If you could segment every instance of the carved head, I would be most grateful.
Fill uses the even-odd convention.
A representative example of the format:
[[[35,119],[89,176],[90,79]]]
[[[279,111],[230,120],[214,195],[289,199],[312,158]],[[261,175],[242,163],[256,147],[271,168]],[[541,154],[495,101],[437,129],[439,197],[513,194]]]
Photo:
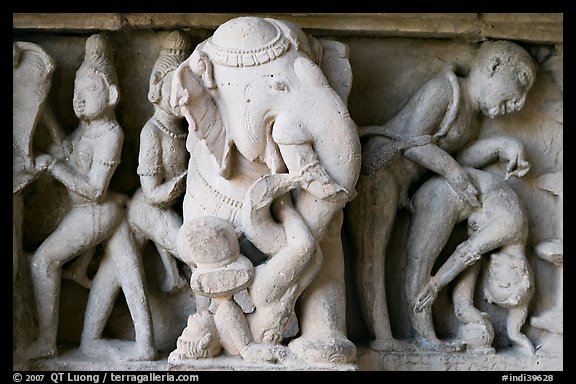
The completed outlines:
[[[100,117],[107,113],[112,113],[119,100],[120,95],[118,88],[118,83],[115,69],[112,60],[112,55],[110,51],[106,40],[104,36],[100,34],[96,34],[89,37],[86,42],[85,59],[77,71],[74,86],[74,92],[73,105],[74,111],[78,118],[82,120],[89,120]]]
[[[523,252],[503,251],[499,251],[491,254],[489,259],[485,266],[484,296],[489,303],[493,303],[506,308],[511,308],[528,303],[533,294],[533,280],[531,270],[527,260]]]
[[[184,223],[178,234],[177,245],[179,253],[183,260],[191,266],[197,267],[192,274],[190,284],[192,289],[196,292],[209,297],[225,297],[230,296],[248,287],[252,281],[254,273],[254,268],[250,260],[241,254],[237,236],[233,226],[228,221],[212,216],[205,216]]]
[[[191,359],[207,358],[214,357],[220,354],[222,348],[218,331],[214,321],[213,315],[208,310],[193,314],[188,317],[187,325],[182,334],[177,340],[177,348],[179,352],[183,354],[186,358]]]
[[[536,75],[536,64],[534,60],[526,50],[520,46],[509,41],[490,41],[483,43],[477,52],[470,71],[470,87],[474,95],[473,99],[478,103],[478,107],[482,113],[492,118],[523,109],[528,92],[534,83]]]
[[[172,83],[174,72],[183,61],[189,56],[190,44],[186,34],[180,31],[173,31],[168,36],[164,42],[161,50],[152,70],[150,77],[148,98],[151,103],[159,105],[164,110],[171,113],[177,114],[180,109],[171,107],[170,102]]]
[[[300,52],[317,65],[321,61],[323,53],[322,45],[315,39],[307,36],[300,28],[293,24],[285,21],[268,18],[248,17],[239,17],[230,20],[218,27],[212,36],[197,46],[191,57],[191,68],[193,73],[202,78],[207,89],[213,89],[219,86],[227,85],[226,78],[222,78],[219,85],[214,73],[214,66],[220,67],[223,72],[232,74],[258,72],[260,66],[274,62],[279,58],[284,58],[288,52]],[[247,71],[237,72],[243,69],[250,69]],[[248,83],[243,78],[243,83]],[[292,64],[293,59],[288,64]]]

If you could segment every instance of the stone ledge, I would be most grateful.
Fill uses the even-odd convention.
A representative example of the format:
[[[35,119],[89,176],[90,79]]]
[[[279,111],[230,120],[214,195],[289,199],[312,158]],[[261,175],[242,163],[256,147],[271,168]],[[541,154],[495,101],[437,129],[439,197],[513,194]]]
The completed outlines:
[[[295,23],[311,33],[322,35],[369,36],[380,37],[455,38],[471,41],[481,41],[489,38],[518,40],[533,43],[545,43],[554,44],[563,42],[563,13],[307,13],[292,13],[266,14],[260,13],[253,16],[282,18]],[[231,18],[248,14],[238,13],[82,13],[14,13],[13,18],[13,29],[56,31],[81,31],[88,32],[104,30],[158,29],[173,29],[182,28],[211,31]]]
[[[309,364],[305,366],[270,364],[263,363],[257,364],[244,361],[237,357],[223,357],[177,363],[170,363],[166,354],[162,355],[157,361],[140,361],[125,362],[109,359],[88,358],[75,348],[64,349],[58,358],[24,362],[20,361],[15,357],[13,363],[13,371],[189,371],[193,372],[204,371],[509,371],[563,371],[563,362],[560,354],[538,352],[534,357],[521,356],[510,350],[500,352],[494,355],[484,355],[469,353],[455,353],[451,354],[426,352],[387,352],[375,351],[359,345],[357,365],[334,366]]]
[[[492,354],[485,355],[474,353],[457,353],[423,352],[388,352],[376,351],[366,348],[358,348],[358,360],[359,370],[364,371],[382,370],[387,371],[509,371],[563,371],[562,354],[537,352],[535,356],[527,356],[515,353],[511,349]]]

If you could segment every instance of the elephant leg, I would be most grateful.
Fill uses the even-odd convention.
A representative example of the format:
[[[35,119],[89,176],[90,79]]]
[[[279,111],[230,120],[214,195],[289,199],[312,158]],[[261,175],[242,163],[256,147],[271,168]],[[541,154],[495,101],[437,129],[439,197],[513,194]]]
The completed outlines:
[[[301,296],[298,317],[302,336],[289,342],[289,349],[304,361],[341,364],[351,363],[356,360],[356,346],[347,338],[345,317],[346,309],[344,274],[344,260],[340,232],[343,220],[343,213],[341,210],[331,222],[325,238],[320,243],[324,261],[317,275]]]

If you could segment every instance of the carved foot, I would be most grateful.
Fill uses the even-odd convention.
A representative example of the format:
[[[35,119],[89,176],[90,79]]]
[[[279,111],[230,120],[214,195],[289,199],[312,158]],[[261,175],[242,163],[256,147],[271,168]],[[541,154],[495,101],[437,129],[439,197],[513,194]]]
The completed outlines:
[[[100,339],[82,343],[80,349],[83,354],[94,357],[97,357],[123,361],[152,361],[157,359],[157,354],[154,347],[147,345],[139,345],[133,341],[113,340],[106,340]]]
[[[534,346],[528,337],[522,334],[512,335],[511,334],[510,338],[514,344],[515,349],[516,349],[521,353],[525,355],[532,356],[536,353]]]
[[[268,362],[273,363],[285,360],[286,354],[286,347],[277,345],[273,345],[257,343],[252,343],[247,346],[241,351],[241,355],[244,360],[252,362]]]
[[[279,302],[266,305],[257,306],[256,310],[248,317],[249,325],[255,340],[270,344],[277,344],[281,342],[284,336],[284,332],[287,327],[289,321],[294,314],[293,305],[296,285],[287,291]]]
[[[485,313],[480,313],[481,317],[476,321],[460,324],[460,338],[466,346],[466,351],[481,354],[491,354],[496,352],[492,346],[495,336],[493,326],[489,319],[489,315]]]
[[[292,340],[287,347],[300,359],[307,362],[338,364],[350,364],[355,362],[356,358],[356,348],[354,344],[344,336],[336,338],[324,338],[302,337]]]

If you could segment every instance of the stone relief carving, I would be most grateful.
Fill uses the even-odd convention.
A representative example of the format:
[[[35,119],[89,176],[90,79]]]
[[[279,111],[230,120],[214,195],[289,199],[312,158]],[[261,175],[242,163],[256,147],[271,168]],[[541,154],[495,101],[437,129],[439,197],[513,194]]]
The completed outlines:
[[[15,280],[22,251],[22,225],[23,201],[21,192],[42,170],[37,168],[34,161],[34,151],[32,140],[40,119],[47,122],[47,126],[52,129],[54,120],[51,112],[46,106],[46,98],[51,85],[51,79],[54,68],[53,60],[41,47],[36,44],[25,42],[13,42],[13,49],[13,284]],[[57,134],[57,130],[51,129],[48,133]],[[57,142],[59,138],[55,137],[53,141]]]
[[[115,117],[114,109],[120,97],[112,55],[103,35],[96,34],[87,39],[85,59],[75,76],[73,107],[80,124],[67,141],[67,154],[49,153],[38,155],[35,160],[36,168],[47,172],[67,187],[73,206],[53,233],[49,235],[35,252],[31,260],[31,270],[38,316],[38,336],[35,342],[24,349],[23,354],[29,358],[51,357],[57,354],[57,339],[61,269],[62,264],[87,252],[91,252],[99,243],[106,242],[105,255],[91,285],[82,337],[81,349],[88,354],[112,354],[108,341],[99,339],[120,288],[124,291],[134,322],[136,337],[135,348],[127,350],[119,356],[130,359],[155,358],[151,318],[147,302],[140,257],[133,243],[129,227],[122,211],[127,197],[108,190],[108,184],[119,163],[123,141],[123,132]]]
[[[292,329],[292,320],[297,318],[300,335],[288,343],[288,349],[302,361],[325,363],[350,363],[355,360],[356,346],[346,338],[343,253],[340,237],[343,207],[353,195],[360,165],[360,145],[355,126],[342,99],[330,85],[316,60],[321,63],[322,43],[306,36],[298,27],[282,21],[241,16],[220,26],[211,37],[198,45],[193,53],[177,70],[173,87],[173,102],[180,107],[190,126],[187,147],[191,155],[183,208],[184,222],[181,233],[187,233],[207,216],[220,218],[232,225],[246,255],[255,265],[254,277],[249,279],[250,269],[243,268],[203,273],[199,266],[190,283],[198,294],[217,296],[212,304],[224,305],[226,309],[215,309],[215,323],[226,352],[246,355],[251,342],[279,345]],[[243,318],[230,296],[245,287],[255,309],[246,315],[247,324],[237,329],[218,313],[236,313],[235,318]],[[194,248],[189,241],[180,241],[179,253],[194,266]],[[242,343],[226,341],[223,332],[229,335],[237,333],[244,335]],[[256,355],[266,361],[278,359],[274,349]],[[229,239],[223,246],[236,256],[235,243]],[[195,356],[194,351],[180,351],[173,356]],[[214,231],[229,231],[226,226],[216,225]],[[301,306],[301,313],[294,312],[297,300]],[[226,288],[212,286],[218,281]]]
[[[510,138],[493,137],[487,140],[479,140],[460,155],[459,160],[460,165],[473,168],[464,168],[480,194],[481,206],[471,207],[458,198],[444,178],[436,176],[425,182],[415,193],[412,199],[413,213],[407,247],[407,258],[422,266],[418,271],[422,270],[428,276],[426,284],[415,297],[413,310],[418,313],[431,308],[440,290],[453,280],[459,278],[452,292],[455,315],[460,323],[459,340],[469,352],[496,353],[491,345],[494,338],[494,330],[488,314],[477,309],[474,304],[476,281],[481,268],[478,262],[483,255],[490,255],[485,267],[484,296],[488,303],[493,303],[509,310],[507,329],[509,339],[530,355],[535,352],[531,342],[521,331],[527,316],[529,303],[534,293],[533,276],[526,255],[526,242],[528,234],[528,223],[524,207],[515,191],[506,184],[502,178],[489,172],[475,169],[484,165],[485,161],[499,155],[486,149],[500,147],[500,145],[490,145]],[[466,219],[469,236],[465,241],[459,244],[451,255],[439,268],[434,275],[430,276],[434,263],[451,234],[455,224]],[[435,347],[440,344],[430,323],[418,321],[413,322],[418,334],[422,339],[417,341],[426,348],[431,343]],[[428,228],[431,221],[435,223],[437,229],[432,232]],[[523,175],[530,167],[525,167],[518,175]],[[418,280],[414,278],[407,283],[413,284]]]
[[[554,265],[554,276],[556,280],[554,289],[555,293],[554,304],[536,315],[530,317],[530,324],[538,328],[546,330],[554,334],[559,335],[563,335],[563,150],[559,152],[557,164],[554,171],[545,173],[539,176],[537,180],[539,188],[553,195],[556,199],[556,205],[558,213],[558,218],[555,224],[555,236],[538,243],[535,248],[536,255],[541,259]],[[553,100],[554,106],[556,121],[563,122],[563,62],[560,56],[553,56],[544,62],[543,66],[547,71],[551,73],[559,92],[559,100]]]
[[[451,155],[476,139],[479,134],[478,116],[482,114],[492,118],[519,110],[523,107],[528,92],[535,80],[535,64],[526,50],[509,41],[485,42],[478,51],[467,76],[461,77],[455,74],[453,65],[447,64],[438,75],[425,83],[406,103],[397,115],[382,125],[361,127],[359,131],[364,140],[362,172],[357,185],[358,195],[350,204],[348,210],[349,227],[354,229],[350,234],[356,260],[356,272],[362,309],[373,339],[371,347],[378,350],[390,350],[418,348],[451,351],[461,350],[460,346],[441,342],[434,336],[431,310],[409,313],[417,335],[412,346],[394,338],[390,327],[385,285],[385,254],[398,207],[413,208],[408,196],[409,188],[428,170],[442,176],[461,200],[470,209],[481,205],[479,192],[469,175]],[[406,297],[412,307],[433,266],[422,262],[419,251],[429,248],[424,239],[415,238],[409,241],[408,246],[417,248],[412,255],[407,251],[406,284]],[[500,149],[505,158],[507,174],[524,174],[528,166],[518,146],[511,146],[509,150]]]
[[[64,186],[72,204],[56,227],[30,255],[28,264],[38,322],[38,337],[29,345],[15,344],[15,354],[30,360],[57,358],[61,279],[70,278],[88,291],[78,351],[87,359],[151,361],[163,358],[154,330],[157,321],[152,304],[143,257],[148,240],[156,248],[161,269],[152,271],[160,281],[158,289],[169,295],[191,289],[194,311],[183,314],[187,318],[167,357],[169,369],[195,369],[204,362],[233,357],[230,364],[268,369],[357,369],[357,348],[365,342],[349,337],[347,311],[350,290],[355,292],[371,339],[368,350],[406,354],[434,352],[443,356],[461,356],[463,351],[489,356],[499,352],[494,339],[506,337],[514,347],[513,354],[535,356],[540,346],[532,333],[536,329],[556,335],[563,334],[562,215],[558,215],[558,236],[531,245],[530,219],[522,196],[514,187],[515,179],[535,177],[524,143],[508,134],[483,135],[481,117],[495,119],[521,110],[536,80],[537,66],[527,50],[508,40],[482,43],[468,69],[449,62],[413,94],[395,116],[380,125],[356,125],[347,107],[353,77],[347,43],[315,38],[288,21],[243,16],[224,23],[194,49],[185,31],[168,32],[153,66],[146,91],[154,113],[138,130],[137,188],[128,195],[114,191],[109,185],[119,165],[126,134],[115,116],[121,94],[110,44],[102,33],[87,38],[84,61],[76,73],[73,105],[79,126],[67,136],[47,101],[56,64],[37,43],[13,43],[13,283],[23,262],[23,218],[26,212],[23,190],[40,177],[52,177]],[[410,337],[394,338],[390,322],[387,267],[387,257],[404,257],[404,277],[398,279],[406,299],[406,322],[411,328]],[[554,300],[536,312],[532,300],[538,290],[530,253],[558,268],[553,292]],[[114,339],[105,331],[121,290],[133,324],[133,338]],[[455,338],[439,338],[433,314],[441,295],[449,295],[454,324]],[[562,170],[542,174],[535,184],[555,197],[562,212]],[[406,239],[391,239],[400,208],[409,211]],[[505,327],[498,326],[479,300],[503,309]],[[466,223],[468,235],[452,249],[450,241],[461,223]],[[401,243],[400,252],[388,253],[391,240]],[[96,263],[97,271],[92,278],[86,270]],[[32,143],[38,135],[49,144]]]
[[[142,242],[147,239],[153,240],[163,263],[166,275],[161,285],[162,290],[167,292],[176,291],[188,284],[180,274],[176,259],[180,259],[176,247],[176,239],[178,231],[182,224],[181,214],[174,207],[185,190],[188,157],[185,144],[187,132],[181,121],[183,117],[177,115],[178,111],[171,107],[169,100],[171,93],[172,79],[175,71],[180,64],[189,54],[189,43],[185,34],[176,30],[168,36],[154,65],[150,78],[148,98],[154,107],[154,113],[142,129],[140,136],[139,158],[137,171],[140,178],[141,188],[134,193],[128,205],[127,216],[135,235]]]

